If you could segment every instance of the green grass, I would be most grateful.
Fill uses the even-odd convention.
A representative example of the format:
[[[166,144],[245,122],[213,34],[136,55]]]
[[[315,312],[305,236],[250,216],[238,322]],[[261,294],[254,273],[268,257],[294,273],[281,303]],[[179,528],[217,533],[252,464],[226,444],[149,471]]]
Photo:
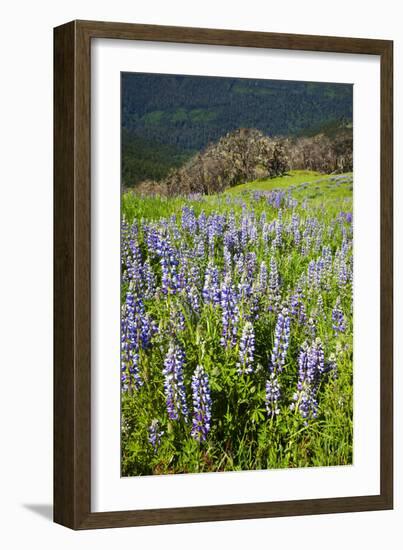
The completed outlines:
[[[253,181],[235,186],[227,190],[226,193],[233,194],[238,194],[247,191],[259,190],[266,191],[277,189],[285,189],[290,187],[299,185],[306,182],[312,183],[318,181],[329,178],[318,172],[299,170],[289,171],[287,175],[264,179],[255,180]]]
[[[135,218],[157,219],[174,215],[180,215],[185,204],[193,207],[198,216],[203,210],[207,215],[214,211],[218,204],[221,211],[228,212],[232,209],[239,212],[241,209],[239,203],[226,203],[226,197],[238,198],[245,201],[250,193],[257,191],[263,191],[268,192],[278,190],[288,191],[300,202],[306,201],[315,211],[324,207],[328,213],[332,214],[338,209],[345,207],[352,209],[352,174],[344,174],[340,176],[326,175],[310,171],[290,171],[286,176],[257,180],[235,186],[227,190],[222,195],[205,196],[199,197],[195,200],[179,196],[169,198],[161,196],[152,197],[140,196],[134,192],[125,193],[122,197],[122,211],[130,223]],[[347,182],[340,184],[332,180],[336,177],[346,178]]]

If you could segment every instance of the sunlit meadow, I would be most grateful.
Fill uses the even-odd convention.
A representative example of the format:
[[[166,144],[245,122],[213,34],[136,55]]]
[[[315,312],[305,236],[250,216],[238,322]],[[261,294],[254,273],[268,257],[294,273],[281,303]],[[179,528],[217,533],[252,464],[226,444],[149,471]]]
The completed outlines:
[[[220,195],[177,197],[142,197],[131,192],[122,195],[121,374],[122,476],[317,466],[352,464],[352,336],[353,332],[352,301],[353,256],[352,175],[325,176],[307,172],[295,172],[288,176],[248,183]]]

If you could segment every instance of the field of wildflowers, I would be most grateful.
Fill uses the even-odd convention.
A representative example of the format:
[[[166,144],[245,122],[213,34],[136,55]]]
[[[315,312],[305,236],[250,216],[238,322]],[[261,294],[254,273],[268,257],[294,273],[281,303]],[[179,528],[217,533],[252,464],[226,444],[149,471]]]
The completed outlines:
[[[130,192],[122,196],[121,375],[121,462],[122,476],[338,465],[352,464],[353,415],[352,320],[353,238],[351,175],[323,176],[295,173],[278,181],[246,185],[220,195],[165,198],[138,196]]]

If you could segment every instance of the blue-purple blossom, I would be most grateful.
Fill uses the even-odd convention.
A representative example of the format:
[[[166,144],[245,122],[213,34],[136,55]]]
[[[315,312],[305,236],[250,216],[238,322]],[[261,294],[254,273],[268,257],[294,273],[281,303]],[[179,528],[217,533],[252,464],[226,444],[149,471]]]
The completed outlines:
[[[152,338],[157,332],[157,326],[155,322],[146,311],[142,297],[138,293],[132,280],[126,294],[126,298],[121,311],[121,378],[123,390],[130,390],[138,389],[143,383],[140,375],[139,368],[140,349],[146,350],[151,346]]]
[[[321,340],[317,338],[310,347],[306,342],[301,346],[298,362],[298,377],[297,390],[294,396],[294,402],[291,407],[299,412],[305,423],[307,423],[309,419],[316,418],[318,413],[318,403],[317,394],[322,375],[325,371],[324,356]]]
[[[196,217],[194,211],[192,207],[184,206],[182,209],[182,228],[190,233],[195,233],[197,229],[197,222]]]
[[[198,291],[194,284],[188,289],[187,293],[188,297],[188,298],[191,308],[196,315],[200,312],[200,300]]]
[[[288,309],[284,308],[279,312],[275,329],[273,350],[272,350],[269,368],[271,372],[278,373],[282,371],[285,364],[286,356],[289,345],[290,337],[290,321]]]
[[[283,230],[282,215],[282,211],[280,210],[278,214],[278,217],[276,221],[275,228],[275,237],[273,241],[273,247],[275,248],[279,248],[282,246],[283,238]]]
[[[259,290],[261,293],[265,293],[267,289],[268,281],[268,272],[266,263],[263,260],[260,265],[259,278]]]
[[[237,364],[237,369],[239,374],[249,374],[253,372],[253,366],[255,346],[255,336],[253,327],[252,323],[248,321],[244,325],[239,345],[239,361]]]
[[[227,275],[222,283],[220,291],[220,303],[222,311],[222,330],[221,345],[225,347],[235,345],[238,326],[238,319],[239,315],[238,308],[238,298],[233,284],[229,275]]]
[[[164,390],[166,399],[166,403],[168,415],[171,420],[178,420],[182,417],[187,422],[188,410],[186,400],[183,372],[185,358],[184,353],[179,344],[171,343],[165,358],[163,371],[164,379]]]
[[[272,373],[266,383],[266,401],[265,399],[266,409],[269,417],[272,417],[280,413],[279,403],[281,395],[280,385],[277,376],[273,373]]]
[[[205,303],[211,303],[217,306],[220,302],[220,292],[219,281],[218,268],[214,264],[210,262],[207,267],[205,273],[205,277],[204,284],[202,292],[202,296]]]
[[[304,301],[304,294],[302,288],[298,285],[295,290],[291,297],[290,304],[290,308],[291,308],[290,312],[297,320],[300,324],[304,324],[306,321],[306,313]]]
[[[153,419],[149,427],[149,434],[148,439],[149,443],[153,446],[154,452],[157,452],[161,442],[161,438],[164,433],[164,431],[160,430],[160,427],[158,419]]]
[[[196,368],[192,377],[192,390],[193,412],[191,434],[192,438],[200,442],[205,441],[210,430],[212,402],[208,377],[201,365],[198,365]]]
[[[336,303],[332,311],[332,326],[335,332],[345,332],[346,328],[345,323],[345,319],[344,314],[341,308],[340,300],[339,296],[336,301]]]

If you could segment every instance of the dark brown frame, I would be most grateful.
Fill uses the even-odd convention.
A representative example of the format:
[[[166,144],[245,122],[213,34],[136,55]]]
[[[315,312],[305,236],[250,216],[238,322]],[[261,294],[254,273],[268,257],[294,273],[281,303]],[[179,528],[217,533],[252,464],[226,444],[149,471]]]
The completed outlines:
[[[54,29],[54,345],[54,521],[73,529],[117,527],[330,513],[393,509],[393,203],[393,41],[285,34],[103,22],[73,21]],[[381,389],[380,396],[381,418],[381,486],[379,495],[256,503],[93,513],[90,506],[90,482],[91,478],[90,441],[91,422],[90,411],[90,334],[91,328],[90,305],[90,230],[91,208],[90,185],[90,62],[92,38],[104,38],[315,51],[378,55],[381,59],[381,289]]]

